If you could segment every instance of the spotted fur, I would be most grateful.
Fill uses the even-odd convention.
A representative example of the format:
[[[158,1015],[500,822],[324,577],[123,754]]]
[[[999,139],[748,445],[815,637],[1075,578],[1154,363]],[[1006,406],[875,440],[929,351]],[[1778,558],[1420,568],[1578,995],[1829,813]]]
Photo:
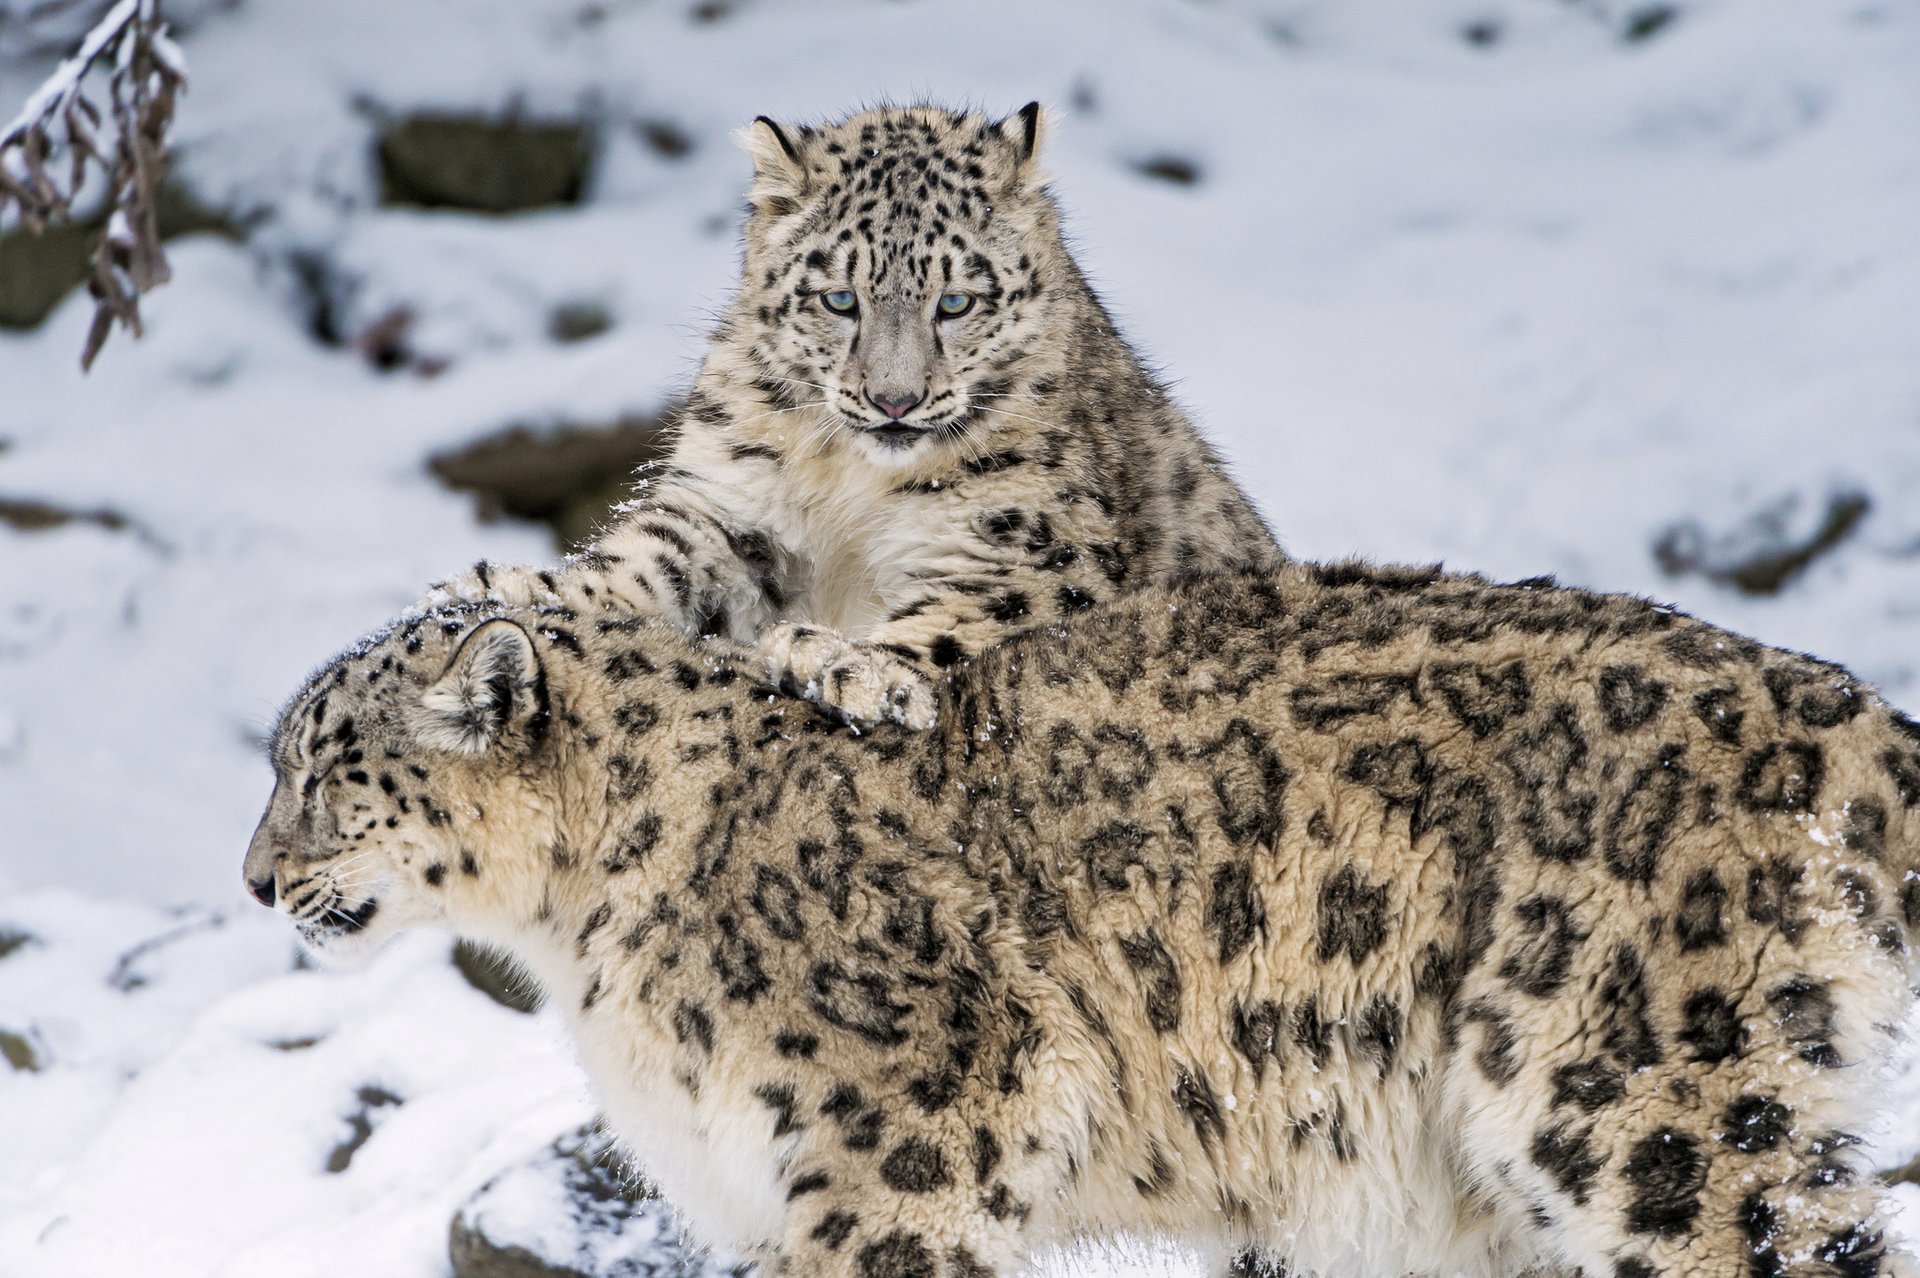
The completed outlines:
[[[1058,212],[1036,164],[1042,120],[1036,105],[1002,121],[929,107],[874,109],[819,128],[758,121],[743,135],[755,162],[739,292],[718,328],[676,428],[669,458],[645,477],[613,527],[563,571],[611,612],[659,614],[687,630],[760,642],[776,681],[858,720],[932,721],[936,675],[1004,638],[1183,572],[1271,564],[1281,557],[1269,531],[1211,450],[1124,341],[1062,243]],[[535,575],[483,567],[449,589],[457,596],[538,600],[547,589]],[[855,300],[852,314],[834,312],[822,300],[843,290]],[[968,299],[964,314],[943,316],[938,304],[948,294]],[[896,421],[874,399],[918,404]]]
[[[1036,1247],[1075,1235],[1159,1229],[1222,1254],[1251,1243],[1297,1272],[1510,1275],[1535,1264],[1596,1275],[1861,1276],[1914,1270],[1884,1239],[1858,1146],[1875,1113],[1879,1070],[1912,996],[1911,932],[1920,921],[1920,730],[1839,667],[1764,646],[1635,598],[1344,564],[1204,579],[1131,597],[1001,646],[954,674],[936,730],[857,733],[764,685],[751,648],[575,610],[470,607],[412,620],[336,661],[287,708],[274,737],[277,784],[246,869],[324,954],[357,954],[415,920],[434,920],[513,953],[562,1009],[614,1127],[700,1232],[770,1252],[770,1274],[966,1278],[1017,1271]]]

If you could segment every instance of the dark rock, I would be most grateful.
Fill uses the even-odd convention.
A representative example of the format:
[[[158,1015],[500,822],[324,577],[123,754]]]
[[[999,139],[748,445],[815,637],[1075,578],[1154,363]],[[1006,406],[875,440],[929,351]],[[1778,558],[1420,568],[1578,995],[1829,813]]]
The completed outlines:
[[[1652,551],[1661,568],[1672,575],[1697,574],[1750,595],[1775,595],[1814,561],[1845,543],[1857,530],[1872,506],[1866,493],[1844,488],[1830,493],[1814,508],[1818,518],[1806,520],[1800,495],[1790,495],[1767,505],[1724,533],[1712,533],[1693,521],[1673,525],[1660,536]]]
[[[482,520],[508,516],[550,524],[562,549],[584,544],[607,519],[614,506],[630,497],[636,469],[664,455],[659,419],[631,417],[602,428],[567,424],[540,432],[520,425],[456,451],[439,454],[428,461],[431,472],[449,487],[479,494]]]
[[[386,1110],[396,1108],[404,1103],[403,1098],[377,1085],[366,1085],[358,1089],[356,1096],[357,1107],[347,1118],[349,1133],[330,1153],[325,1166],[328,1173],[339,1174],[348,1170],[354,1157],[372,1136],[376,1125],[376,1117]]]
[[[613,318],[605,305],[591,301],[564,302],[555,308],[549,319],[549,333],[555,341],[568,343],[586,340],[608,331],[613,326]]]
[[[1162,154],[1147,157],[1135,162],[1134,167],[1137,172],[1148,178],[1181,186],[1195,186],[1200,181],[1201,173],[1199,165],[1191,159],[1176,155]]]
[[[44,1057],[36,1046],[30,1031],[25,1033],[0,1028],[0,1059],[17,1072],[37,1072],[43,1068],[45,1063]]]
[[[1653,4],[1638,9],[1629,15],[1622,32],[1623,39],[1629,43],[1643,42],[1651,39],[1669,27],[1679,16],[1677,8],[1666,4]]]
[[[1462,37],[1470,44],[1479,48],[1489,48],[1498,43],[1502,35],[1502,26],[1491,18],[1471,22],[1462,29]]]
[[[670,1209],[644,1180],[626,1173],[610,1139],[591,1123],[565,1135],[540,1154],[493,1177],[462,1205],[449,1227],[449,1252],[454,1278],[734,1278],[746,1268],[730,1259],[708,1254],[683,1235]]]
[[[0,233],[0,329],[30,329],[38,326],[68,293],[86,281],[103,221],[98,215],[50,225],[38,232],[22,227]],[[194,233],[211,232],[236,241],[244,238],[249,220],[202,203],[185,185],[170,181],[161,187],[156,203],[156,216],[163,241]]]
[[[541,1005],[542,995],[536,986],[516,969],[510,960],[498,951],[463,940],[456,942],[452,954],[453,963],[470,984],[504,1006],[523,1013],[531,1013]]]
[[[22,227],[0,234],[0,329],[29,329],[38,325],[66,295],[88,277],[90,260],[99,236],[99,226],[82,223],[62,223],[48,226],[37,233]]]
[[[643,141],[657,154],[668,159],[683,159],[692,152],[694,145],[692,137],[680,126],[668,120],[648,120],[637,123],[636,128]]]
[[[86,510],[59,506],[33,499],[0,497],[0,524],[18,531],[31,532],[52,530],[76,523],[90,524],[110,531],[124,531],[129,524],[125,517],[109,509]],[[5,935],[0,933],[0,947],[5,945]],[[0,948],[0,956],[9,951]]]
[[[31,933],[11,925],[0,923],[0,961],[28,945],[38,943],[38,938]]]
[[[593,152],[592,130],[585,124],[418,114],[395,121],[382,130],[376,147],[385,203],[502,214],[580,203],[588,180]]]

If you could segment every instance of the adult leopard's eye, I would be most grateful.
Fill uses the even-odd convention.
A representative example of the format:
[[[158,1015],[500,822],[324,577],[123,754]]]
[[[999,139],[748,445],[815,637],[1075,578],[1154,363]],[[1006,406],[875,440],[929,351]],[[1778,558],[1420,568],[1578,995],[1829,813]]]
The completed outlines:
[[[954,318],[965,314],[973,307],[975,298],[969,294],[956,292],[943,295],[939,300],[937,309],[941,318]]]
[[[821,295],[822,304],[829,310],[837,314],[848,315],[855,312],[857,305],[855,294],[849,290],[834,290]]]

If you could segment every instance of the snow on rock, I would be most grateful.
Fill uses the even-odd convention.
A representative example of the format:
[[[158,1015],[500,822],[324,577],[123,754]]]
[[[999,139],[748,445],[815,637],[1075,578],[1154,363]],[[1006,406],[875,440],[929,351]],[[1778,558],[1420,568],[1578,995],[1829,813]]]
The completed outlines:
[[[0,957],[0,1027],[31,1049],[36,1069],[0,1067],[0,1274],[307,1275],[351,1262],[397,1278],[447,1274],[450,1221],[468,1198],[593,1113],[557,1026],[498,1007],[462,980],[441,937],[398,946],[361,973],[294,970],[287,933],[242,896],[238,862],[269,785],[259,738],[308,668],[474,559],[537,560],[554,552],[541,529],[473,520],[473,501],[432,478],[426,460],[509,429],[650,419],[689,377],[707,319],[728,294],[747,163],[727,135],[755,115],[830,115],[877,97],[1056,107],[1046,157],[1084,265],[1300,555],[1426,561],[1656,595],[1729,626],[1847,663],[1910,708],[1920,699],[1920,261],[1919,10],[1890,0],[1680,0],[1664,20],[1603,0],[1165,0],[925,5],[466,0],[460,14],[387,0],[174,4],[195,79],[177,117],[180,180],[251,227],[245,243],[187,237],[169,248],[175,279],[144,302],[145,340],[115,343],[86,381],[75,370],[91,307],[72,296],[36,332],[0,334],[0,497],[90,518],[0,524],[0,934],[34,937]],[[508,217],[382,204],[377,138],[409,115],[578,123],[593,139],[579,204]],[[1834,494],[1858,495],[1864,513],[1766,595],[1724,585],[1762,542],[1787,552],[1816,538]],[[38,39],[0,39],[0,115],[58,61]],[[1063,1257],[1052,1272],[1165,1272],[1188,1263],[1141,1248]],[[1920,1089],[1901,1083],[1884,1148],[1920,1148]],[[1670,575],[1655,549],[1679,528],[1707,570]]]
[[[625,1171],[619,1153],[595,1125],[589,1124],[564,1135],[545,1151],[497,1175],[462,1205],[454,1219],[449,1244],[455,1278],[735,1278],[746,1271],[741,1263],[706,1252],[686,1238],[669,1209],[643,1180]]]

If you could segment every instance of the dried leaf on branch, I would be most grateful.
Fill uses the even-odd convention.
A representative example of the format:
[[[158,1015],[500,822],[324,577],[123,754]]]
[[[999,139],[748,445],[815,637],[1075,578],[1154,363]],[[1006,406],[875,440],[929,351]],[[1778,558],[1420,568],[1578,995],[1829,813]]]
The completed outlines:
[[[82,368],[89,368],[116,323],[140,335],[139,297],[170,278],[159,236],[157,206],[175,100],[186,84],[184,61],[160,17],[157,0],[117,0],[71,55],[29,98],[17,117],[0,134],[0,219],[11,211],[31,230],[71,216],[92,175],[99,174],[106,186],[103,227],[93,254],[88,287],[97,309],[82,355]]]

